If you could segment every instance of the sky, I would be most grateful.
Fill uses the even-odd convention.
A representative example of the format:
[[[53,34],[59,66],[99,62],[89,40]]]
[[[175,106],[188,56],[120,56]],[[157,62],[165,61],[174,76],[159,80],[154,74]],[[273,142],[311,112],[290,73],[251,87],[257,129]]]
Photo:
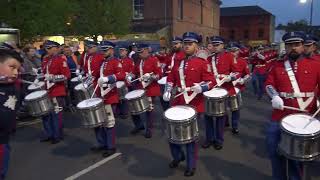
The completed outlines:
[[[307,3],[303,4],[300,3],[300,0],[222,0],[222,5],[221,7],[244,6],[253,5],[257,5],[270,12],[276,17],[276,24],[280,23],[285,24],[290,21],[295,21],[303,19],[305,19],[309,22],[310,18],[310,14],[311,0],[307,0]],[[320,25],[320,0],[313,0],[313,17],[312,24],[315,25]]]

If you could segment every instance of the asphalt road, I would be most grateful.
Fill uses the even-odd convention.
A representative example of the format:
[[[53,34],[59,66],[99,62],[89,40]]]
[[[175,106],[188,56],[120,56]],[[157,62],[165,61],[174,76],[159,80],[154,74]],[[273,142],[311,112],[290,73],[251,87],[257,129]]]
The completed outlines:
[[[270,115],[271,109],[266,97],[264,100],[259,101],[249,92],[243,93],[244,106],[241,111],[240,135],[232,135],[231,130],[227,128],[225,134],[225,142],[223,150],[217,151],[213,148],[205,149],[199,148],[199,156],[197,170],[194,177],[187,178],[183,176],[185,167],[185,163],[181,163],[180,167],[174,170],[167,167],[171,159],[166,137],[163,130],[162,115],[162,111],[158,102],[155,110],[157,110],[156,114],[155,131],[152,139],[145,139],[142,134],[133,136],[128,132],[133,128],[131,119],[118,119],[116,124],[117,130],[117,150],[118,154],[109,159],[104,159],[101,155],[90,152],[89,148],[95,144],[95,140],[93,130],[80,128],[79,117],[75,114],[66,113],[65,120],[65,140],[59,144],[53,145],[46,143],[39,143],[39,137],[41,134],[41,123],[22,124],[18,129],[16,134],[12,139],[11,146],[12,150],[9,170],[7,180],[59,180],[78,176],[80,180],[104,179],[123,180],[141,180],[160,179],[178,180],[182,179],[221,180],[271,180],[271,168],[267,156],[265,148],[264,129]],[[312,162],[309,169],[312,180],[320,179],[320,173],[317,169],[320,165]],[[203,122],[199,119],[201,135],[201,141],[203,140],[204,130]]]

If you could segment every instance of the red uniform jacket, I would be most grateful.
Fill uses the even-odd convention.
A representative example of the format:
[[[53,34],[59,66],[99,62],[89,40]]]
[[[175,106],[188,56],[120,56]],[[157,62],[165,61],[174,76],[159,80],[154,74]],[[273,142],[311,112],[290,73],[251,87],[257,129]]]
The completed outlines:
[[[177,52],[176,52],[169,56],[165,72],[169,73],[173,68],[172,65],[173,63],[173,66],[176,66],[177,64],[178,68],[182,60],[184,60],[186,57],[185,53],[183,52],[185,51],[179,51]]]
[[[61,55],[57,55],[53,56],[44,58],[43,62],[42,63],[42,71],[45,75],[47,72],[47,66],[48,64],[48,68],[49,74],[54,75],[64,75],[68,80],[71,76],[70,71],[67,64],[66,59]],[[66,87],[64,82],[56,82],[48,91],[49,96],[52,97],[65,96],[67,95],[66,91]]]
[[[123,71],[127,73],[133,73],[135,68],[135,65],[133,59],[132,59],[128,57],[122,59],[120,59],[120,63],[121,61]]]
[[[301,92],[315,92],[316,88],[320,88],[320,62],[310,59],[305,58],[297,61],[297,69],[295,73],[295,76]],[[290,81],[286,69],[285,71],[284,60],[279,61],[275,63],[267,77],[265,85],[272,85],[279,94],[280,92],[293,93],[292,86]],[[289,114],[298,113],[297,111],[289,110],[286,109],[282,110],[274,109],[272,113],[272,121],[280,121],[284,117]],[[296,98],[288,99],[282,98],[285,106],[289,106],[299,108],[299,106]],[[309,112],[314,112],[316,105],[316,100],[315,97],[311,104],[305,109]],[[291,63],[292,68],[295,69],[295,63]],[[303,98],[304,102],[307,98]]]
[[[201,58],[193,56],[185,60],[184,65],[184,71],[185,81],[186,87],[190,87],[194,86],[194,83],[199,83],[203,81],[206,82],[212,82],[208,85],[210,90],[216,83],[214,75],[212,71],[211,65],[208,62]],[[172,84],[173,87],[176,87],[181,88],[181,81],[179,73],[179,69],[181,62],[179,64],[175,64],[171,72],[168,74],[167,83]],[[192,106],[196,108],[197,112],[201,113],[205,111],[204,104],[204,99],[202,93],[199,93],[189,104]],[[173,100],[172,105],[185,105],[186,103],[183,95],[182,95],[174,99]],[[192,92],[188,92],[188,96],[192,94]]]
[[[146,60],[141,60],[139,64],[136,64],[135,69],[135,73],[136,77],[140,77],[140,65],[141,61],[143,61],[143,67],[142,65],[143,74],[149,73],[153,73],[153,75],[157,75],[159,78],[160,79],[162,75],[162,71],[161,69],[159,59],[154,56],[149,56]],[[160,86],[155,79],[150,85],[145,88],[146,92],[146,95],[149,97],[160,96],[161,94],[160,90]],[[139,83],[137,87],[139,89],[143,89],[142,84],[143,83]]]
[[[250,72],[248,64],[246,60],[240,57],[241,58],[237,58],[236,67],[236,72],[238,72],[241,76],[242,79],[245,76],[250,74]],[[242,92],[245,89],[245,85],[243,84],[244,85],[237,84],[236,87],[240,89]]]
[[[268,56],[264,53],[261,54],[266,57],[265,58],[264,60],[259,58],[257,52],[253,57],[252,63],[254,64],[254,68],[253,73],[262,74],[260,75],[266,74],[267,69],[266,65]]]
[[[106,77],[111,75],[115,76],[116,80],[119,81],[123,81],[125,78],[125,73],[122,68],[121,61],[113,57],[112,57],[105,60],[102,65],[103,66],[103,70],[102,74]],[[105,105],[106,104],[115,104],[119,102],[119,98],[117,89],[115,86],[112,90],[103,97]]]
[[[223,53],[219,53],[216,58],[216,63],[217,73],[220,75],[228,75],[232,72],[237,72],[237,67],[235,63],[234,57],[231,53],[227,52],[221,52]],[[221,87],[227,90],[230,96],[235,95],[236,93],[233,85],[232,82],[225,82]],[[212,57],[214,56],[209,56],[208,59],[208,61],[212,68]],[[238,73],[237,78],[239,78],[242,76],[239,74]],[[221,76],[220,80],[223,79]]]
[[[84,66],[84,72],[87,74],[89,72],[88,65],[90,62],[90,66],[91,68],[92,74],[95,78],[95,82],[100,75],[99,72],[100,74],[100,68],[104,60],[104,55],[100,53],[95,53],[93,54],[87,55],[87,58],[85,60],[86,62]],[[91,58],[91,62],[90,60]]]

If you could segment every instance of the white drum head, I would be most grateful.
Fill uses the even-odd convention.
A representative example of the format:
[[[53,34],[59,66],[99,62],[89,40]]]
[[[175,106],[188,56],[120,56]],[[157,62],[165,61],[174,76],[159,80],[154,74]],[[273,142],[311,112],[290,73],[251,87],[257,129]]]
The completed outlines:
[[[157,84],[165,85],[167,82],[167,76],[166,76],[164,78],[163,76],[160,80],[156,81],[159,83]]]
[[[97,105],[102,102],[102,99],[100,98],[89,98],[91,99],[84,100],[77,104],[77,108],[83,108],[92,107]]]
[[[120,81],[116,82],[116,84],[117,88],[121,88],[121,87],[125,86],[125,82],[123,81]]]
[[[130,92],[125,95],[125,98],[128,99],[133,99],[139,97],[141,97],[145,91],[141,89],[137,90],[135,90]]]
[[[282,119],[281,123],[282,127],[286,129],[288,131],[296,134],[307,135],[319,132],[320,130],[320,124],[319,120],[315,119],[316,118],[311,119],[311,116],[304,114],[294,114],[292,115],[286,116],[286,117]]]
[[[192,108],[188,106],[174,106],[165,111],[165,117],[173,121],[180,121],[188,119],[193,117],[196,113],[196,111]]]
[[[212,90],[204,92],[203,94],[208,97],[214,97],[218,98],[219,97],[223,97],[227,95],[228,95],[228,91],[224,89],[220,88],[213,88]]]
[[[44,86],[46,84],[42,81],[39,81],[36,85],[35,83],[28,86],[28,90],[33,90],[38,89]]]
[[[36,99],[40,97],[43,97],[46,93],[47,95],[47,91],[45,90],[39,90],[41,91],[36,91],[29,94],[24,98],[27,100],[31,100]]]
[[[79,82],[79,78],[77,77],[75,77],[71,79],[71,82]]]

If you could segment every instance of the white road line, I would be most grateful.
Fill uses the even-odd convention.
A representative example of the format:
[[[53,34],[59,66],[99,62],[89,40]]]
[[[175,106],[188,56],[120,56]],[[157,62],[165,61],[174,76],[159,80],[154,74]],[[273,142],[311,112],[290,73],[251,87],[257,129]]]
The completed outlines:
[[[66,180],[73,180],[80,177],[81,176],[93,170],[98,167],[115,158],[121,155],[121,153],[117,153],[113,154],[113,155],[106,158],[92,165],[85,169],[84,169],[77,173],[67,178],[64,179]]]
[[[21,127],[30,125],[37,124],[41,122],[41,120],[37,119],[37,120],[25,122],[21,122],[17,123],[17,127]]]

